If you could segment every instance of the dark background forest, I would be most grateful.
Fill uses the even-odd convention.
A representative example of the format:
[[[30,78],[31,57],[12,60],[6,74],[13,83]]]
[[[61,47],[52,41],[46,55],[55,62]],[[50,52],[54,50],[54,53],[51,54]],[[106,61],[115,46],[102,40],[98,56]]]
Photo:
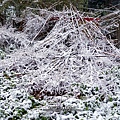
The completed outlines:
[[[102,9],[110,7],[119,3],[120,1],[120,0],[5,0],[7,1],[3,0],[0,0],[0,14],[4,15],[5,17],[10,16],[14,11],[15,16],[20,17],[21,13],[27,8],[25,7],[40,8],[53,8],[58,10],[62,10],[64,5],[68,6],[69,8],[70,3],[72,4],[78,9],[82,11],[88,11],[88,8]]]

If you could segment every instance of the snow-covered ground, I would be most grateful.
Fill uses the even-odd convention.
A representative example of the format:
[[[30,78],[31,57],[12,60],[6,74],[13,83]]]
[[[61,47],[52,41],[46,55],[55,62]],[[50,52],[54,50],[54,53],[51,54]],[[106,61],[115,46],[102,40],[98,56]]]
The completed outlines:
[[[1,27],[0,30],[0,99],[0,120],[41,120],[39,119],[46,120],[46,119],[57,120],[120,120],[120,50],[113,45],[102,33],[95,21],[88,21],[84,20],[84,16],[71,9],[66,11],[60,12],[56,11],[52,12],[44,10],[41,10],[41,16],[33,15],[27,17],[27,22],[25,27],[22,32],[15,32],[13,28],[9,28]],[[54,21],[52,28],[49,28],[48,22],[52,19],[57,21]],[[43,34],[47,28],[48,33]],[[53,19],[53,17],[58,19]],[[38,37],[40,35],[43,37]],[[44,17],[42,16],[44,13]]]

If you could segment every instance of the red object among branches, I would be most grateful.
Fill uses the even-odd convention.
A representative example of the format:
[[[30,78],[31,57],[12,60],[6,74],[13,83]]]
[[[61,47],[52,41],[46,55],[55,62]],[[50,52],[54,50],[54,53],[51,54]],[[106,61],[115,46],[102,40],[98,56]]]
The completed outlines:
[[[101,19],[99,18],[94,18],[90,17],[86,17],[82,19],[85,19],[83,20],[90,21],[99,21]]]
[[[99,21],[100,20],[100,18],[93,18],[93,17],[85,17],[83,19],[87,21]],[[49,19],[49,21],[54,21],[54,20],[56,21],[59,20],[59,17],[52,17]],[[80,20],[81,18],[78,17],[78,18],[73,18],[73,19],[77,19]],[[67,18],[66,19],[67,19]],[[72,18],[71,19],[72,19]]]

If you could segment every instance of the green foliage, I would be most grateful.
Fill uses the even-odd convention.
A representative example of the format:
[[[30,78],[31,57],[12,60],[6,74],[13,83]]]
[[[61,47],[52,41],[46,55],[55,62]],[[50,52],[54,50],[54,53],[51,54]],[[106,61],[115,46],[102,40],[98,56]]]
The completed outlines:
[[[36,108],[38,106],[40,106],[40,103],[36,102],[34,98],[35,97],[29,96],[28,99],[30,99],[32,103],[31,109]]]
[[[12,10],[16,13],[14,14],[18,17],[20,17],[20,16],[22,12],[26,7],[31,5],[32,1],[33,0],[26,0],[28,1],[24,0],[8,0],[2,4],[1,13],[4,13],[5,15],[8,13],[6,13],[8,9],[10,9],[12,6]]]
[[[26,7],[39,8],[39,7],[42,8],[50,8],[48,7],[54,8],[58,10],[62,10],[64,5],[68,6],[69,8],[71,2],[75,7],[77,7],[79,9],[80,9],[87,6],[87,0],[64,0],[62,1],[58,0],[60,1],[56,0],[39,0],[35,1],[31,0],[8,0],[4,2],[1,0],[0,2],[2,3],[1,10],[0,8],[0,13],[2,13],[7,17],[11,17],[11,12],[9,14],[9,11],[12,11],[13,12],[12,14],[15,14],[16,17],[20,17],[22,13],[26,8]]]
[[[27,111],[23,108],[21,108],[17,110],[17,116],[20,117],[25,114],[27,114]]]
[[[4,59],[5,55],[5,52],[4,51],[0,49],[0,59]]]
[[[42,116],[41,119],[42,120],[48,120],[46,117]]]

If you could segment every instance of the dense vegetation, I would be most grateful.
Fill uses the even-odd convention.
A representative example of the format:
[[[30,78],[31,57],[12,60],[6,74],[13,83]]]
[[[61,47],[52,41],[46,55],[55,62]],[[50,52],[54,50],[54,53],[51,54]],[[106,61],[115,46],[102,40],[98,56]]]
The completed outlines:
[[[118,10],[106,16],[101,19],[97,17],[99,12],[89,11],[85,9],[88,5],[88,1],[73,0],[72,2],[79,10],[79,11],[73,6],[69,4],[70,1],[64,0],[61,2],[54,0],[35,0],[37,1],[29,0],[7,0],[1,1],[1,12],[0,41],[0,120],[72,120],[120,120],[120,49],[114,44],[110,38],[105,36],[106,31],[109,32],[109,29],[119,25],[115,23],[113,26],[108,26],[111,21],[111,15],[115,16],[115,20],[120,15],[120,11]],[[103,25],[106,24],[106,18],[110,18],[107,23],[107,27]],[[70,6],[62,9],[64,4]]]

